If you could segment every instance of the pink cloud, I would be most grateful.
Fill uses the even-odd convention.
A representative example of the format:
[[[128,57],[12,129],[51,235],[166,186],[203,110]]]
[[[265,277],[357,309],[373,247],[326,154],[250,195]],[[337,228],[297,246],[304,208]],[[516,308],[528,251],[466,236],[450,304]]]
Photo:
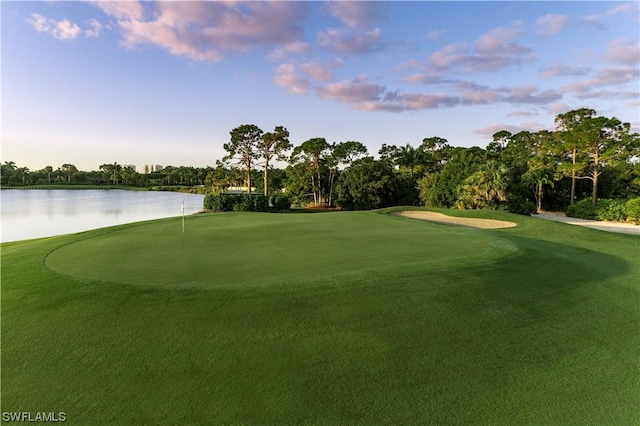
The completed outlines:
[[[289,43],[277,48],[268,55],[268,59],[273,60],[281,60],[291,55],[299,55],[308,53],[313,49],[309,43],[302,41],[294,41],[296,42]]]
[[[344,24],[351,28],[366,27],[376,22],[379,18],[379,4],[375,2],[353,1],[330,1],[325,4],[326,9],[328,10],[329,14],[340,20]]]
[[[326,99],[335,100],[339,102],[348,104],[352,106],[365,102],[374,101],[380,98],[385,90],[384,86],[369,81],[367,76],[362,75],[351,81],[344,81],[328,84],[317,89],[319,96]]]
[[[185,56],[191,59],[206,61],[218,61],[223,59],[225,55],[245,52],[257,46],[287,45],[300,40],[302,36],[301,22],[306,12],[306,4],[297,2],[163,2],[144,4],[149,9],[147,14],[140,3],[101,2],[96,5],[110,15],[116,18],[123,34],[123,44],[131,48],[146,44],[161,47],[174,55]]]
[[[554,65],[541,70],[539,75],[544,78],[550,78],[562,76],[582,76],[587,74],[592,70],[588,67],[578,67],[570,66]]]
[[[317,40],[318,44],[335,53],[344,54],[365,54],[377,50],[382,46],[380,40],[380,30],[376,29],[369,31],[347,31],[334,28],[330,28],[318,34]]]
[[[537,19],[536,24],[538,28],[538,34],[543,35],[549,36],[557,34],[564,29],[567,24],[569,20],[568,16],[562,15],[547,14]]]
[[[618,68],[616,69],[606,68],[599,71],[595,78],[584,80],[564,86],[564,90],[584,95],[589,92],[594,88],[615,85],[620,85],[628,83],[638,79],[640,76],[640,69],[633,67],[626,68]]]
[[[308,79],[301,77],[296,70],[294,64],[286,63],[277,67],[274,79],[275,84],[288,89],[289,93],[305,95],[311,91],[312,87],[311,83]]]
[[[627,39],[618,39],[610,42],[607,52],[604,54],[604,58],[608,61],[632,66],[640,63],[640,43]]]
[[[300,65],[300,70],[312,79],[318,81],[329,82],[334,80],[332,68],[324,65],[317,61],[312,61]]]
[[[452,72],[471,73],[493,71],[515,65],[521,64],[534,58],[535,56],[529,47],[518,42],[517,38],[523,34],[522,21],[515,21],[511,26],[494,28],[481,36],[471,45],[463,42],[447,45],[443,49],[433,52],[430,58],[430,62],[423,67],[430,72],[448,73]]]
[[[47,18],[39,14],[32,13],[30,19],[27,21],[32,28],[38,32],[46,33],[52,35],[55,39],[66,41],[75,39],[82,32],[79,26],[69,20],[63,20],[57,21],[53,19]]]

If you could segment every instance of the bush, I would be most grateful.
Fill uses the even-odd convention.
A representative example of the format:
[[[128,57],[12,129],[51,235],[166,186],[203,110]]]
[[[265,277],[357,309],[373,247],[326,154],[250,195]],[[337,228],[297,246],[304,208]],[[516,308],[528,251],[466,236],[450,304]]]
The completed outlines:
[[[507,203],[507,208],[509,212],[529,216],[537,213],[537,209],[535,203],[520,196],[512,196]]]
[[[625,221],[627,218],[627,214],[625,210],[625,200],[601,199],[598,203],[596,207],[597,218],[600,220],[611,221]]]
[[[276,194],[271,197],[271,203],[276,211],[288,210],[291,206],[291,200],[287,195],[283,194]]]
[[[640,197],[638,198],[634,198],[627,201],[625,205],[625,209],[628,221],[635,223],[640,224]]]
[[[268,199],[266,196],[259,194],[252,195],[246,194],[239,195],[233,194],[209,194],[205,196],[203,203],[203,208],[208,211],[220,212],[239,211],[255,211],[264,212],[268,211]]]
[[[568,207],[566,211],[566,216],[592,220],[617,221],[626,221],[628,214],[624,200],[604,199],[598,200],[597,206],[593,206],[590,199],[584,199]]]
[[[569,206],[565,212],[566,216],[579,218],[591,220],[597,220],[596,206],[592,206],[591,199],[586,199],[577,202],[574,204]]]

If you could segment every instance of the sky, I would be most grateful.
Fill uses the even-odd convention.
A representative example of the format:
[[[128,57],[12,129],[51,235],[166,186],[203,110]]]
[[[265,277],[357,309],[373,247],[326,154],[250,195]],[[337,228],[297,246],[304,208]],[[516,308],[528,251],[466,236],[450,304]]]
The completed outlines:
[[[630,122],[632,131],[640,132],[640,2],[424,1],[400,2],[336,1],[320,2],[286,1],[139,2],[135,1],[1,1],[1,57],[2,159],[33,170],[70,163],[82,170],[98,170],[102,163],[134,164],[140,172],[145,164],[203,167],[212,166],[225,155],[223,144],[229,141],[229,131],[243,124],[255,124],[267,133],[280,125],[287,128],[294,146],[314,137],[324,137],[328,142],[359,141],[375,156],[382,144],[419,146],[424,138],[436,136],[447,139],[451,146],[487,146],[495,132],[553,129],[556,115],[585,106],[602,115]]]

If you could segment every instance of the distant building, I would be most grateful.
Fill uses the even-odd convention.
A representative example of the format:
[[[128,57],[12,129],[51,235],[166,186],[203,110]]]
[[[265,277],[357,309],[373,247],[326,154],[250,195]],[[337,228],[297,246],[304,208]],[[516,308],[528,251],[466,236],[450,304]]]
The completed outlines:
[[[127,164],[123,165],[123,168],[128,168],[134,171],[136,171],[136,166],[131,164]]]
[[[149,174],[154,172],[161,171],[163,168],[163,166],[156,164],[145,164],[144,168],[145,170],[145,174]]]

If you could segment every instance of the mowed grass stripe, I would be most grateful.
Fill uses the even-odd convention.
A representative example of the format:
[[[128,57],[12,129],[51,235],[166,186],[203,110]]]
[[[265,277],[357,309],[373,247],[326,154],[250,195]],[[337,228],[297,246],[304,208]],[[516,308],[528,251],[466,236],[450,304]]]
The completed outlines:
[[[80,279],[89,279],[143,285],[218,287],[266,285],[305,281],[348,273],[356,273],[400,265],[430,262],[451,258],[483,255],[491,247],[480,238],[456,232],[450,228],[412,221],[396,221],[390,216],[361,212],[342,212],[326,214],[302,215],[278,215],[253,213],[202,215],[189,218],[186,224],[188,232],[183,243],[180,224],[177,220],[151,223],[116,231],[61,247],[50,254],[45,261],[48,267],[60,273]]]
[[[637,425],[640,420],[639,326],[639,239],[500,213],[464,212],[469,215],[516,221],[519,227],[488,232],[423,223],[424,228],[480,239],[495,251],[502,246],[518,248],[509,255],[494,258],[469,256],[432,263],[416,263],[334,276],[310,286],[202,287],[137,286],[63,276],[43,265],[48,252],[90,237],[113,235],[112,229],[78,235],[2,245],[2,411],[66,411],[69,425],[152,424],[596,424]],[[421,222],[392,217],[385,225],[392,229],[406,222]],[[122,232],[139,228],[131,225]]]

